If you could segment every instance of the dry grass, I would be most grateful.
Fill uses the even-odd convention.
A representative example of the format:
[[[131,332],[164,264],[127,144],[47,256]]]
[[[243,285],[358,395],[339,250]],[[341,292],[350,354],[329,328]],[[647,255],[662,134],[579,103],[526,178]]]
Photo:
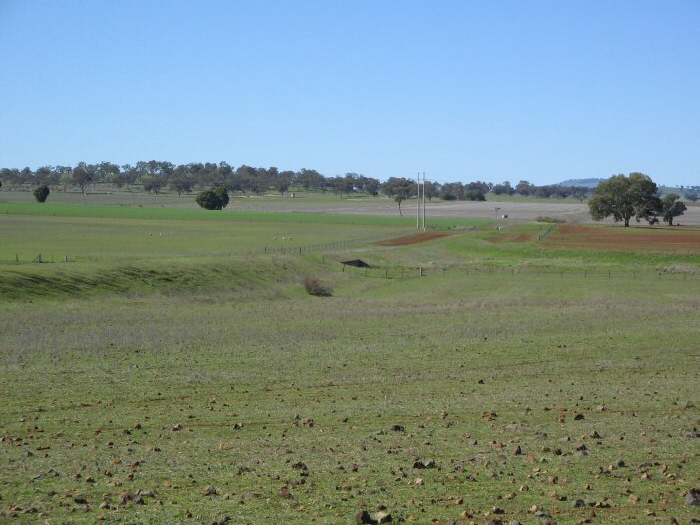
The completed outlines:
[[[327,285],[321,282],[321,281],[318,277],[308,276],[304,278],[304,286],[306,290],[309,295],[324,297],[329,297],[333,295],[332,289]]]

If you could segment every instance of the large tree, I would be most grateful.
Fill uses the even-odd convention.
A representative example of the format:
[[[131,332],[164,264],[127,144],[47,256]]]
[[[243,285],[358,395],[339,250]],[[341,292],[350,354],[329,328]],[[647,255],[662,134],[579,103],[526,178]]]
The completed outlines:
[[[623,222],[625,227],[628,227],[631,217],[644,218],[651,221],[660,208],[660,202],[657,195],[658,189],[656,184],[646,175],[637,172],[631,173],[628,177],[622,174],[614,176],[600,183],[596,189],[595,194],[588,202],[591,216],[594,220],[601,220],[611,215],[616,222]]]
[[[194,184],[194,181],[184,173],[179,172],[172,177],[168,183],[170,188],[177,192],[178,196],[182,194],[190,192]]]
[[[73,170],[71,176],[72,178],[72,182],[80,188],[81,192],[85,196],[85,189],[87,185],[91,183],[95,180],[95,176],[94,167],[83,162],[80,162]]]
[[[661,208],[663,219],[666,222],[671,226],[673,225],[673,219],[678,216],[682,215],[685,210],[687,209],[685,204],[679,200],[679,195],[672,193],[666,195],[661,202]]]
[[[348,174],[344,177],[338,176],[333,178],[331,181],[333,186],[333,189],[336,195],[342,196],[342,194],[348,194],[348,195],[352,193],[355,185],[355,179],[353,174]]]
[[[436,182],[426,181],[424,184],[423,189],[425,193],[425,197],[432,202],[432,198],[437,197],[439,193],[439,184]]]
[[[399,212],[402,217],[401,204],[402,202],[414,194],[415,183],[409,179],[392,177],[383,184],[383,192],[389,197],[393,197],[394,200],[398,205]]]
[[[535,189],[533,184],[525,180],[521,180],[515,187],[515,191],[521,195],[526,196],[533,194]]]
[[[376,178],[360,176],[358,180],[361,181],[361,189],[369,194],[374,196],[378,195],[380,185],[380,181]]]
[[[295,186],[302,187],[306,189],[323,189],[324,187],[325,177],[315,170],[303,168],[296,175],[294,181]]]
[[[495,195],[499,195],[503,194],[508,195],[512,195],[515,193],[515,189],[511,185],[509,181],[506,181],[501,184],[497,184],[492,187],[491,190]]]
[[[292,170],[286,170],[275,174],[273,179],[272,184],[275,188],[281,195],[287,192],[294,178],[295,174]]]

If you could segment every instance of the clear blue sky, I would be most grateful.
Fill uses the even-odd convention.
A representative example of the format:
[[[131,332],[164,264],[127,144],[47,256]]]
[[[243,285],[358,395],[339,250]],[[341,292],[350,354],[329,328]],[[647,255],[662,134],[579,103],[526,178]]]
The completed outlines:
[[[118,1],[0,0],[0,168],[110,161],[121,164],[154,159],[179,163],[206,161],[295,169],[314,168],[329,176],[351,171],[381,178],[424,171],[435,181],[526,180],[543,185],[571,178],[606,177],[614,173],[642,171],[661,183],[700,185],[700,1],[404,1]]]

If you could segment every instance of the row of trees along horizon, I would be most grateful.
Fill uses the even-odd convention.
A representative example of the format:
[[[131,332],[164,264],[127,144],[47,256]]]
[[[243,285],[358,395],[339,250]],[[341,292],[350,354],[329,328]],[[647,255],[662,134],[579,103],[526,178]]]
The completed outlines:
[[[236,168],[225,162],[215,163],[193,163],[177,165],[167,162],[153,160],[122,165],[106,162],[95,164],[79,163],[75,166],[43,166],[33,170],[27,166],[23,169],[5,168],[0,169],[0,180],[10,188],[25,190],[44,185],[58,191],[79,191],[85,194],[91,187],[93,192],[97,192],[97,187],[106,185],[130,191],[143,191],[156,194],[169,190],[180,195],[189,193],[196,189],[224,186],[231,192],[239,191],[244,194],[286,193],[291,190],[329,192],[342,196],[360,192],[378,196],[380,192],[394,198],[401,196],[408,199],[416,195],[415,182],[403,177],[390,177],[384,181],[354,173],[348,173],[342,176],[325,176],[314,169],[289,170],[281,171],[274,167],[266,168],[243,165]],[[438,183],[434,182],[425,182],[425,194],[428,199],[439,198],[446,200],[485,200],[485,194],[532,196],[542,198],[562,198],[573,197],[581,200],[593,194],[593,188],[558,184],[539,186],[524,180],[513,186],[509,181],[498,183],[476,181],[467,183],[459,182]]]
[[[22,170],[4,168],[0,170],[0,189],[4,180],[23,189],[28,185],[35,187],[34,194],[37,201],[45,202],[50,192],[49,186],[78,187],[84,195],[88,185],[100,183],[121,187],[139,184],[145,191],[157,193],[166,186],[180,194],[189,192],[197,185],[210,188],[199,192],[195,200],[202,208],[220,210],[228,205],[230,192],[236,191],[259,194],[267,193],[272,189],[284,195],[292,185],[309,190],[332,191],[339,195],[361,192],[376,195],[381,191],[396,202],[401,213],[401,202],[417,194],[416,182],[402,177],[391,177],[382,183],[378,179],[350,173],[344,176],[326,177],[314,170],[280,171],[276,168],[255,168],[244,165],[235,170],[228,163],[174,165],[167,162],[150,161],[121,166],[106,162],[95,165],[80,163],[74,168],[62,166],[42,167],[33,172],[29,167]],[[426,198],[440,197],[445,200],[485,200],[486,193],[566,197],[572,196],[583,200],[589,193],[593,194],[588,203],[592,218],[598,221],[611,216],[628,227],[632,217],[639,223],[642,219],[652,224],[659,223],[658,217],[672,225],[674,217],[680,216],[687,209],[678,194],[670,193],[662,197],[658,186],[645,174],[634,172],[627,176],[620,174],[603,181],[594,190],[585,187],[556,185],[537,186],[522,180],[514,187],[507,181],[497,184],[478,181],[465,184],[458,182],[441,184],[429,181],[423,185]]]

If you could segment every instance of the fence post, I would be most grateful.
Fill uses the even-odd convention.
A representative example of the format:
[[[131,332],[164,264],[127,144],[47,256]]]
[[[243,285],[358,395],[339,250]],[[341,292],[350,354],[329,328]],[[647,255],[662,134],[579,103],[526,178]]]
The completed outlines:
[[[68,258],[67,253],[64,258],[64,262],[67,263],[68,263]]]
[[[388,278],[388,269],[385,269],[385,278],[389,279]]]
[[[19,262],[18,254],[16,254],[16,262]]]
[[[636,270],[637,269],[633,270],[633,279],[636,279]]]
[[[609,269],[608,273],[608,277],[611,278],[611,272]]]

